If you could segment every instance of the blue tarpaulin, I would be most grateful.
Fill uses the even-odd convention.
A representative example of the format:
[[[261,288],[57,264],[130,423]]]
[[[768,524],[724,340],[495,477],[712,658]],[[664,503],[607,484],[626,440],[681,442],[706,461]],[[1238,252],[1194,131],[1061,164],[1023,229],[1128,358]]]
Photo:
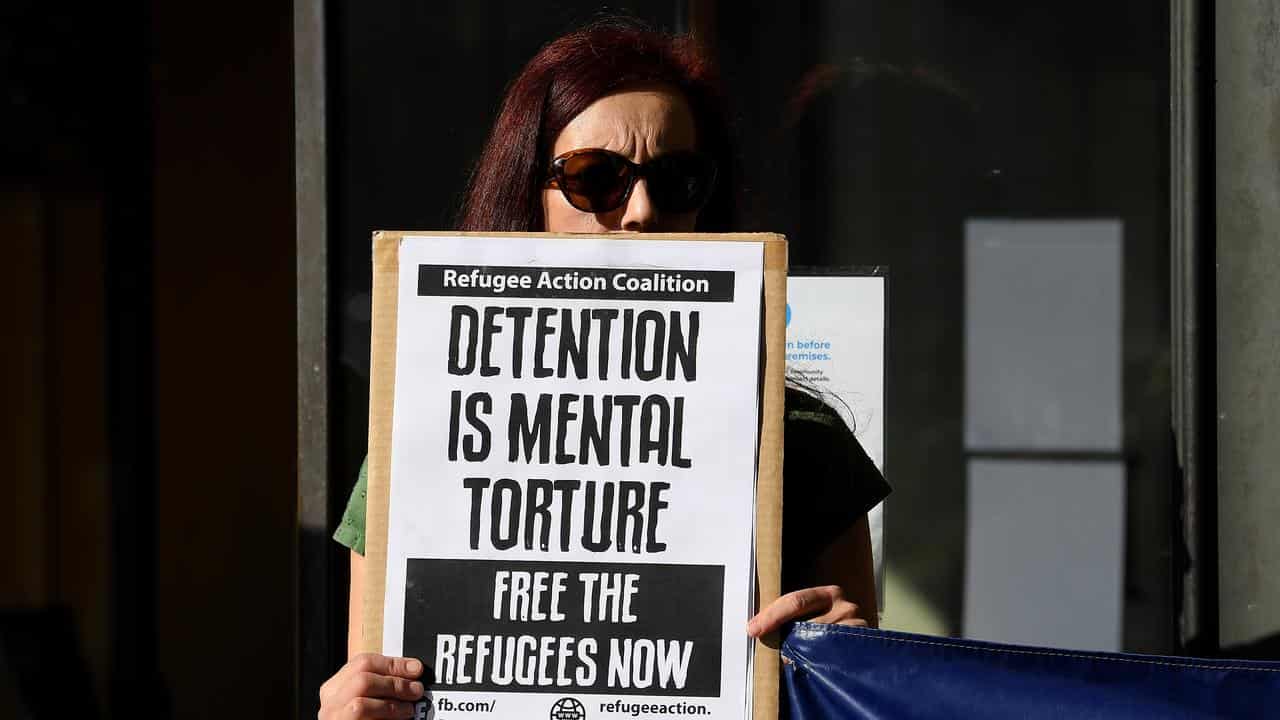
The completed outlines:
[[[1146,655],[1070,651],[943,638],[864,628],[800,623],[787,635],[782,648],[791,720],[945,718],[1066,718],[1081,719],[1158,718],[1280,718],[1280,662],[1199,659]]]

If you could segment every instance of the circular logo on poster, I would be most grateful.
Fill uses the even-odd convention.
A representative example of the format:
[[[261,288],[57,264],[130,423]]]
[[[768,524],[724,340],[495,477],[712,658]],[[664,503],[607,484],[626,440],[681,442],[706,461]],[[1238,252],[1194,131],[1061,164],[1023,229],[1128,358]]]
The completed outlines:
[[[575,698],[567,697],[554,702],[549,715],[550,720],[585,720],[586,716],[585,706]]]

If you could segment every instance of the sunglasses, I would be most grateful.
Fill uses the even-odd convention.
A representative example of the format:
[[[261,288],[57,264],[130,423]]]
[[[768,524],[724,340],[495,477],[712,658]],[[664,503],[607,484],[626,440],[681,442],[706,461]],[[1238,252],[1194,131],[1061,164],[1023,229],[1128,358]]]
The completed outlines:
[[[710,196],[716,176],[716,164],[710,157],[693,151],[678,151],[662,155],[640,165],[619,154],[603,149],[578,149],[559,155],[551,164],[546,187],[560,189],[567,202],[580,211],[594,213],[610,212],[626,204],[637,180],[644,177],[649,196],[655,207],[662,212],[685,213],[700,209]]]

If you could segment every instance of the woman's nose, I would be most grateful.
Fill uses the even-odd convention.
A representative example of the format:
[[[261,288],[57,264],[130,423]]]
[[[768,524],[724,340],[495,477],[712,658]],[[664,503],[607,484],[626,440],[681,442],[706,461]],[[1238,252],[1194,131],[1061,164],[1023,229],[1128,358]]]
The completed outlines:
[[[648,193],[646,179],[638,179],[635,184],[629,197],[621,223],[622,231],[639,232],[651,232],[657,229],[659,217]]]

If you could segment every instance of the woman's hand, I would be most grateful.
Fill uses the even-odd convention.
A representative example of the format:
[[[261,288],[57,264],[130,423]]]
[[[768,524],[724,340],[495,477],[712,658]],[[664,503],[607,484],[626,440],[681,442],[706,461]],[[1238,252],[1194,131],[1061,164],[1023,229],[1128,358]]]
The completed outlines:
[[[392,657],[369,653],[355,656],[320,688],[321,706],[318,715],[319,720],[339,720],[413,718],[416,703],[424,694],[424,684],[417,679],[423,672],[422,663],[416,659]]]
[[[750,620],[747,627],[748,636],[758,638],[773,632],[785,623],[795,620],[807,620],[811,622],[852,626],[868,626],[868,621],[858,617],[859,605],[845,599],[843,589],[838,584],[819,587],[802,589],[782,595]]]

